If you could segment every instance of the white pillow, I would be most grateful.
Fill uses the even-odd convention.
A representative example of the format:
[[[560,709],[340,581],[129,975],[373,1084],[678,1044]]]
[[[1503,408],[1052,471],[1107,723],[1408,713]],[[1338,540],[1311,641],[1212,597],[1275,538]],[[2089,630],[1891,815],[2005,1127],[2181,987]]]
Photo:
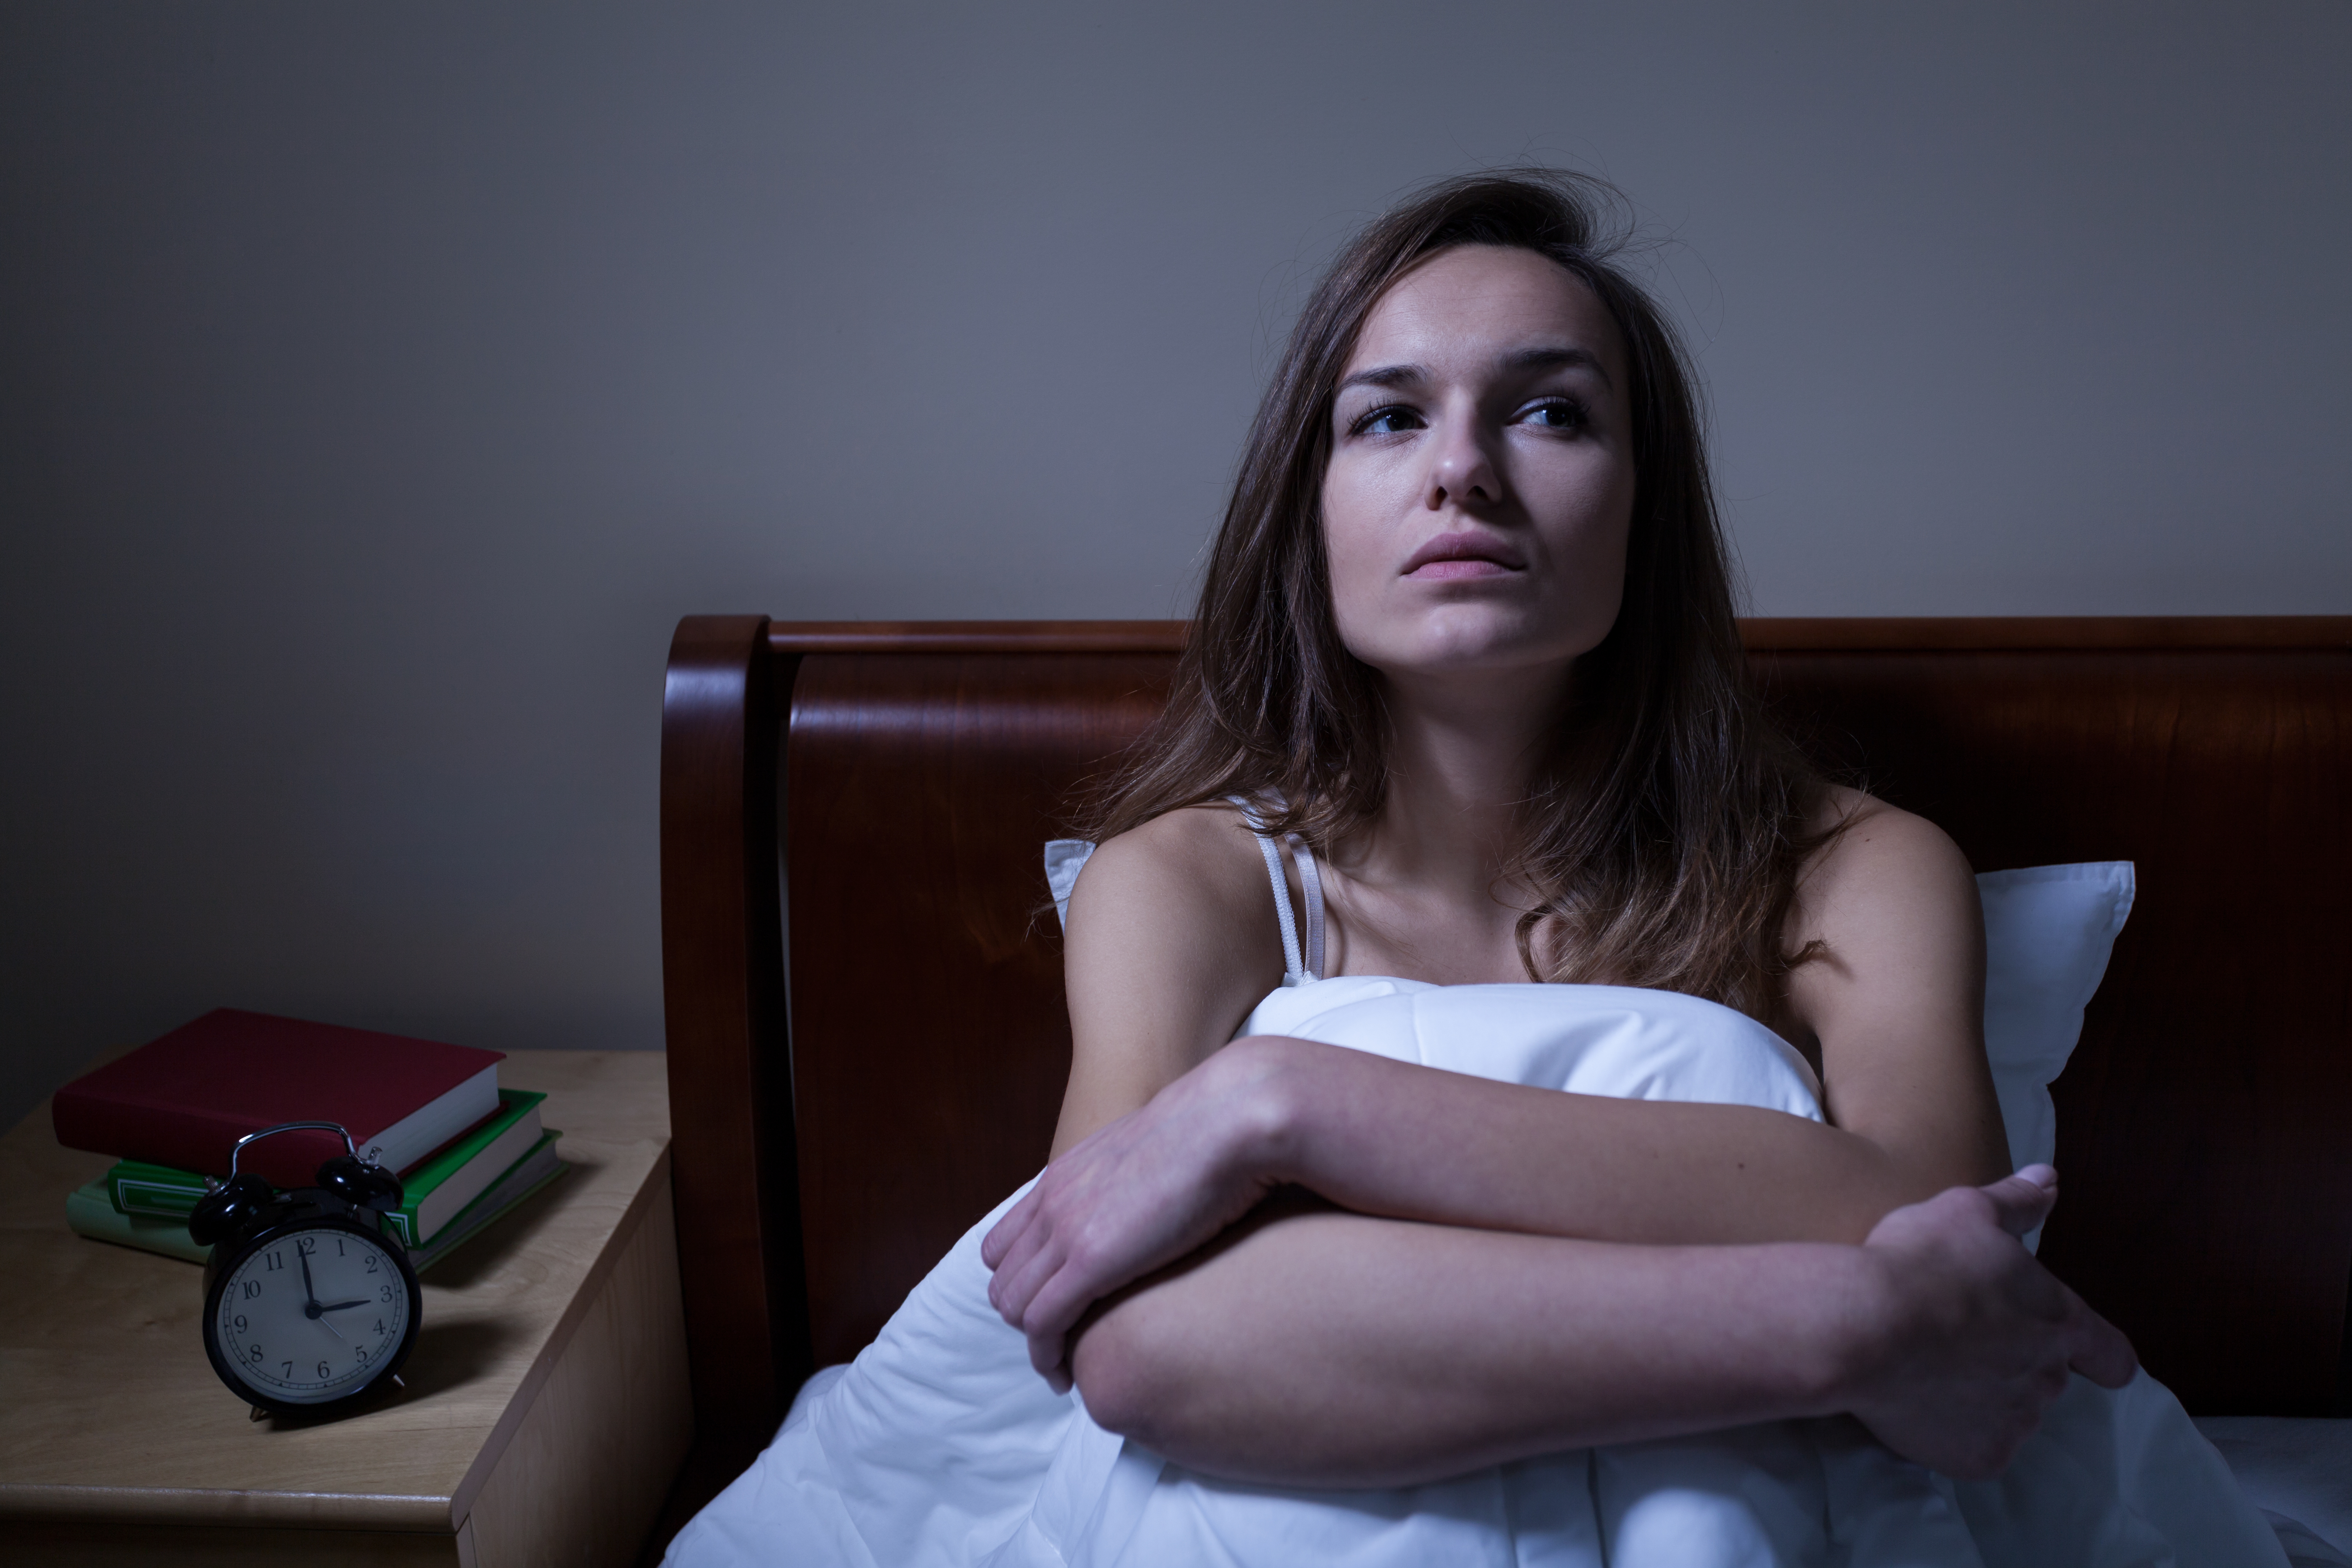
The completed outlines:
[[[2079,1038],[2085,1007],[2103,977],[2113,946],[2133,906],[2137,887],[2133,862],[2121,861],[2038,867],[1979,875],[1987,941],[1985,1031],[1988,1053],[2014,1166],[2052,1162],[2056,1149],[2055,1111],[2047,1086],[2062,1072]]]
[[[2113,945],[2134,904],[2136,882],[2134,863],[2118,861],[2040,867],[1986,873],[1978,877],[1987,939],[1987,973],[1984,1023],[1987,1049],[2014,1168],[2053,1161],[2056,1112],[2047,1086],[2062,1072],[2078,1040],[2086,1005],[2102,979]],[[1060,839],[1045,846],[1045,870],[1060,917],[1066,924],[1070,890],[1095,846],[1085,840]],[[2027,1238],[2029,1247],[2038,1245],[2039,1229]]]

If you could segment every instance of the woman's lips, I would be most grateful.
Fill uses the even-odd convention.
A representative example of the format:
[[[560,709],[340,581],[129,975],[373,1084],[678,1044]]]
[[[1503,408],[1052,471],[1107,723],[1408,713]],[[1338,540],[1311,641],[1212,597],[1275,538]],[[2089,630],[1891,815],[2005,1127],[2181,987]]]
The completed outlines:
[[[1509,542],[1480,530],[1454,529],[1427,540],[1406,563],[1403,574],[1425,580],[1465,580],[1512,574],[1525,564]]]
[[[1508,575],[1514,570],[1490,559],[1470,557],[1456,557],[1428,562],[1407,574],[1421,580],[1454,580]]]

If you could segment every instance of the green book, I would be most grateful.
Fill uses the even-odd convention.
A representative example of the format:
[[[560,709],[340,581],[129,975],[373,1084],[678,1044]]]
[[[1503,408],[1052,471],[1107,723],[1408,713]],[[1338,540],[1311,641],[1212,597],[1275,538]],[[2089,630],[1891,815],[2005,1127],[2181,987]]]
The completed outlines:
[[[464,1211],[445,1226],[431,1244],[411,1253],[411,1264],[420,1275],[452,1251],[490,1227],[494,1222],[566,1173],[571,1168],[556,1155],[555,1143],[562,1134],[551,1131],[545,1133],[535,1147]]]
[[[198,1263],[206,1261],[210,1249],[197,1246],[189,1236],[184,1220],[121,1213],[112,1204],[105,1180],[95,1180],[70,1193],[66,1202],[68,1227],[82,1236]]]
[[[496,1184],[446,1226],[430,1246],[410,1252],[412,1265],[421,1273],[453,1250],[490,1227],[493,1223],[570,1169],[554,1152],[560,1131],[544,1132],[531,1152],[508,1170]],[[66,1206],[68,1226],[79,1235],[196,1263],[205,1262],[210,1251],[193,1243],[181,1218],[121,1213],[112,1203],[105,1181],[94,1181],[68,1194]]]
[[[542,1135],[538,1113],[544,1093],[501,1089],[499,1112],[437,1151],[402,1177],[405,1202],[384,1217],[386,1229],[413,1249],[430,1246],[445,1226],[465,1211],[520,1160],[530,1154]],[[163,1165],[127,1160],[120,1162],[106,1173],[105,1185],[113,1207],[123,1215],[184,1219],[206,1190],[203,1175]]]

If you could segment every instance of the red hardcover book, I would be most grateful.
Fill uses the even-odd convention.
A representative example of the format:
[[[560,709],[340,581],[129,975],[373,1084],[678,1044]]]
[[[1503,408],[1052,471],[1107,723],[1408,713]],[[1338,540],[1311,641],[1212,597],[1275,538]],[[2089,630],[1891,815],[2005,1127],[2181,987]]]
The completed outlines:
[[[335,1121],[348,1130],[359,1149],[398,1173],[498,1110],[497,1070],[502,1053],[229,1009],[219,1008],[65,1086],[52,1100],[54,1131],[65,1146],[226,1177],[236,1138],[277,1123],[310,1120]],[[321,1162],[344,1152],[334,1133],[286,1133],[252,1145],[238,1163],[280,1187],[310,1186]]]

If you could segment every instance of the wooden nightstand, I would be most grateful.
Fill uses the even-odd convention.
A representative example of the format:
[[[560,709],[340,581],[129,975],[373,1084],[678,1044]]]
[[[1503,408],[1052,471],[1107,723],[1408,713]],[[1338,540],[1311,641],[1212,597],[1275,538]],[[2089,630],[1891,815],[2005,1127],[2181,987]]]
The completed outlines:
[[[424,1279],[424,1327],[400,1390],[385,1390],[341,1419],[256,1421],[211,1371],[198,1340],[201,1271],[191,1264],[75,1237],[64,1224],[64,1196],[112,1162],[58,1147],[45,1105],[0,1141],[0,1554],[12,1563],[267,1563],[625,1565],[634,1561],[691,1443],[693,1426],[673,1221],[666,1062],[661,1053],[514,1052],[501,1064],[502,1085],[548,1091],[541,1113],[572,1172],[436,1265]]]

